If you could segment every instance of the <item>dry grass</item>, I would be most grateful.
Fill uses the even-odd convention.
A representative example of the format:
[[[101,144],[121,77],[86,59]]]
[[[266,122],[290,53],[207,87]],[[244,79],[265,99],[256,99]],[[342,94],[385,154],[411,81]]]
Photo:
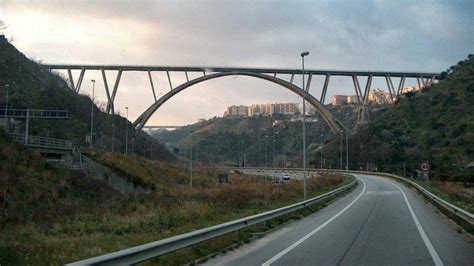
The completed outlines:
[[[302,200],[302,182],[297,181],[278,185],[257,177],[230,174],[228,184],[217,184],[218,171],[206,169],[195,169],[193,188],[189,188],[189,178],[187,169],[177,165],[169,165],[158,162],[144,160],[137,157],[111,154],[95,154],[116,170],[155,186],[155,192],[145,195],[114,195],[107,191],[107,197],[102,196],[104,184],[78,177],[70,178],[55,178],[53,183],[44,183],[37,193],[41,195],[46,191],[51,191],[48,200],[54,208],[45,209],[42,216],[21,216],[13,223],[7,223],[0,233],[0,264],[28,264],[39,265],[62,264],[87,258],[138,245],[258,213]],[[199,251],[191,248],[153,262],[164,265],[182,263],[235,242],[238,237],[232,235],[201,245]],[[309,196],[317,195],[341,185],[346,182],[341,176],[324,176],[317,179],[309,179],[308,192]],[[16,205],[12,203],[9,211],[22,210],[37,212],[36,207],[27,200]],[[57,196],[51,188],[60,183],[70,188],[65,195]],[[25,175],[26,181],[9,185],[16,187],[19,197],[30,197],[20,193],[28,182],[29,177]],[[49,213],[57,214],[63,211],[65,215],[55,215],[48,217]],[[55,176],[55,171],[43,174]]]
[[[472,213],[474,212],[474,187],[465,187],[463,182],[446,181],[445,182],[432,180],[434,181],[417,181],[421,185],[425,187],[432,192],[442,198]]]

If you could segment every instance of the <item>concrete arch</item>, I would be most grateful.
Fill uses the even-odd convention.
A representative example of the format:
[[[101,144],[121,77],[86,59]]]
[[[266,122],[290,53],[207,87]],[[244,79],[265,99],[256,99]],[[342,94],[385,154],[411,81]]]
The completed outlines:
[[[141,115],[137,118],[133,124],[135,128],[139,130],[143,128],[151,116],[156,112],[158,108],[171,98],[180,92],[188,88],[201,82],[221,77],[237,75],[254,77],[272,82],[282,86],[288,89],[302,97],[305,97],[306,101],[313,105],[318,110],[333,132],[334,133],[339,134],[344,128],[340,122],[329,112],[330,111],[314,97],[299,87],[282,79],[263,74],[250,72],[221,72],[203,76],[187,82],[175,88],[164,95],[154,103]]]

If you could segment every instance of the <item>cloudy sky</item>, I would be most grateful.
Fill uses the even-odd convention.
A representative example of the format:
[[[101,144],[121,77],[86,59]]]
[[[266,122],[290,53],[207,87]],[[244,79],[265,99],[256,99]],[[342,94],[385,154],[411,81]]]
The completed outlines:
[[[13,44],[29,58],[47,63],[90,64],[174,65],[179,66],[236,66],[290,68],[301,68],[300,51],[311,51],[305,63],[308,69],[425,71],[442,71],[474,52],[474,1],[421,1],[380,0],[372,1],[355,0],[351,1],[229,1],[179,1],[48,1],[0,0],[0,18],[7,27],[3,33],[13,40]],[[261,81],[243,77],[229,77],[202,83],[181,93],[159,109],[147,124],[152,125],[179,125],[191,123],[198,119],[221,115],[228,105],[273,102],[299,102],[298,97],[280,87]],[[129,116],[132,121],[154,101],[146,73],[127,72],[122,77],[116,99],[116,107],[123,115],[126,105],[130,108]],[[98,102],[107,100],[99,71],[86,73],[81,93],[91,94],[91,79],[97,79],[96,93]],[[327,95],[342,94],[353,94],[353,86],[349,78],[333,78]],[[153,73],[158,93],[166,93],[169,89],[165,73]],[[320,77],[313,80],[310,92],[319,95],[324,78]],[[173,84],[178,84],[185,80],[184,73],[172,73]],[[374,80],[373,87],[386,88],[382,80]],[[115,72],[108,75],[109,84],[115,78]],[[295,79],[296,84],[302,83]]]

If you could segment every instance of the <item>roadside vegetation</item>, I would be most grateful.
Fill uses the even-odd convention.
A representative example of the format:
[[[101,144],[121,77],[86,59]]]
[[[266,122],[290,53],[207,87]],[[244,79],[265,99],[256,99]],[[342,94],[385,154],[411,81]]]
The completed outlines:
[[[217,182],[218,170],[206,169],[195,169],[193,179],[193,189],[189,187],[189,172],[186,166],[146,160],[138,157],[107,153],[91,152],[93,158],[121,173],[134,178],[139,183],[154,184],[154,190],[146,194],[125,194],[111,188],[106,183],[85,177],[80,174],[58,169],[42,160],[40,156],[14,143],[1,130],[0,137],[0,170],[1,184],[0,211],[2,215],[0,221],[0,261],[1,265],[16,264],[47,265],[67,263],[146,243],[272,209],[302,200],[302,183],[297,181],[278,185],[260,178],[235,174],[229,174],[229,183],[221,184]],[[167,265],[183,263],[205,255],[208,251],[221,249],[250,235],[250,231],[243,230],[240,235],[230,235],[165,257],[152,263]],[[314,196],[347,183],[342,176],[324,176],[309,182],[309,196]]]
[[[434,180],[430,181],[430,180],[425,181],[417,179],[413,180],[436,195],[453,204],[474,214],[474,188],[470,187],[466,187],[463,182],[449,181],[441,182],[443,181]]]

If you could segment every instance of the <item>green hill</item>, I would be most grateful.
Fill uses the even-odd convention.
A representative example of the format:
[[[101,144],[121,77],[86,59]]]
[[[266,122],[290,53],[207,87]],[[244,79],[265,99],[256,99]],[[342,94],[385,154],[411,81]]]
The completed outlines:
[[[63,139],[69,139],[75,142],[77,147],[86,146],[85,140],[90,128],[91,101],[89,97],[82,95],[78,95],[69,89],[64,79],[59,75],[44,69],[36,63],[31,61],[22,54],[2,36],[0,38],[0,108],[4,108],[6,101],[6,85],[8,85],[8,102],[9,108],[27,108],[34,109],[57,108],[68,108],[69,119],[59,120],[31,119],[29,132],[33,135],[45,136]],[[127,125],[130,130],[130,139],[135,137],[135,152],[141,155],[150,153],[150,143],[154,142],[154,159],[172,160],[176,158],[171,154],[160,144],[143,132],[135,132],[131,124],[124,118],[118,115],[109,115],[101,111],[98,107],[94,105],[94,117],[95,147],[100,148],[99,139],[102,139],[103,148],[110,149],[112,142],[112,125],[115,124],[115,134],[114,151],[123,152],[125,148],[125,129]],[[24,123],[23,119],[18,119],[20,126],[11,126],[10,131],[24,132]]]
[[[470,55],[467,59],[450,68],[443,79],[437,84],[425,89],[421,92],[408,94],[397,102],[394,107],[390,109],[357,132],[350,140],[350,168],[355,169],[366,166],[367,162],[371,163],[381,170],[401,173],[404,164],[408,175],[414,175],[422,162],[429,162],[432,167],[432,177],[441,180],[469,180],[474,181],[473,165],[474,161],[474,56]],[[330,160],[338,160],[338,142],[333,141],[324,148],[331,152],[327,155]]]

